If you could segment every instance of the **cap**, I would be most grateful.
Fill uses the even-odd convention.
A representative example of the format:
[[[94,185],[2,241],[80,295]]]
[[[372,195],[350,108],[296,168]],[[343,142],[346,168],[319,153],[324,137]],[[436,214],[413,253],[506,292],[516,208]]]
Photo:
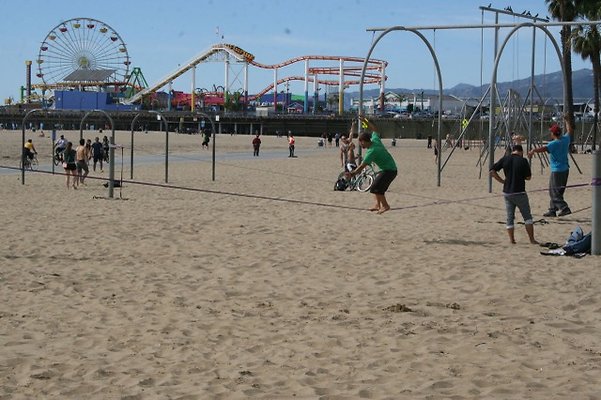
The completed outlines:
[[[560,135],[561,133],[561,129],[558,124],[553,124],[549,129],[550,132],[556,135]]]

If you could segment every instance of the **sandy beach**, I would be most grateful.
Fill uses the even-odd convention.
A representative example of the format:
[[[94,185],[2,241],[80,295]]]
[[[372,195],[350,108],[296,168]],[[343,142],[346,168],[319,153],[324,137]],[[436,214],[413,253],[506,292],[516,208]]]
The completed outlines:
[[[446,165],[438,188],[433,154],[424,140],[400,140],[390,150],[400,171],[387,196],[392,210],[379,216],[366,210],[373,202],[370,194],[332,190],[341,168],[337,148],[318,148],[316,138],[297,137],[297,158],[288,158],[286,138],[264,137],[260,157],[252,157],[251,136],[217,135],[216,180],[212,180],[210,150],[201,150],[201,136],[170,134],[169,179],[165,182],[164,133],[135,133],[134,182],[129,182],[129,132],[117,132],[116,142],[124,145],[123,184],[110,200],[103,184],[109,169],[94,172],[79,190],[67,190],[62,174],[27,173],[24,186],[16,170],[0,169],[2,238],[0,249],[0,399],[456,399],[596,399],[601,397],[600,290],[599,257],[546,257],[539,254],[543,247],[529,244],[523,225],[516,226],[516,245],[510,245],[505,230],[505,209],[498,182],[490,194],[486,167],[479,178],[478,149],[458,150]],[[567,196],[573,215],[542,220],[548,205],[548,170],[533,162],[533,179],[526,184],[535,220],[535,237],[541,242],[563,243],[575,226],[591,231],[591,155],[575,154],[582,175],[572,166]],[[22,133],[0,130],[0,165],[17,167]],[[51,140],[28,131],[40,155],[41,169],[50,170]],[[117,150],[116,177],[121,177],[121,158]],[[106,133],[84,132],[90,140]],[[75,143],[79,132],[64,133]]]

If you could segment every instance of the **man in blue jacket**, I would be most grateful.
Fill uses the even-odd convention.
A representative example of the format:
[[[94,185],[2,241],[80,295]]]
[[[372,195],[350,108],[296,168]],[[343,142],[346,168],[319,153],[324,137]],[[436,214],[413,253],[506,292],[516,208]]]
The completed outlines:
[[[564,118],[567,132],[563,135],[560,126],[554,123],[549,130],[551,134],[551,141],[546,145],[533,149],[528,152],[529,158],[535,153],[548,152],[549,154],[551,173],[549,183],[550,206],[548,211],[543,216],[548,217],[564,216],[572,213],[567,203],[564,199],[564,195],[569,175],[569,165],[568,158],[573,127],[571,127],[567,118]]]

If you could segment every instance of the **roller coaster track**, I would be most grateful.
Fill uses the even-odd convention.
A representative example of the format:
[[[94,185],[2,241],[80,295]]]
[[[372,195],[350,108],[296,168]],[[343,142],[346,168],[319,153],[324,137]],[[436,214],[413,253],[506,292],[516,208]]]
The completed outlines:
[[[228,44],[216,44],[201,53],[159,81],[154,85],[139,92],[124,102],[128,105],[139,101],[145,96],[157,91],[199,64],[209,61],[217,55],[226,53],[239,62],[245,62],[258,68],[267,69],[278,69],[296,63],[308,60],[329,61],[339,61],[357,63],[353,66],[342,67],[344,76],[360,77],[364,59],[359,57],[327,56],[309,55],[292,58],[278,64],[269,65],[256,62],[253,55],[234,45]],[[378,83],[382,80],[381,73],[375,73],[372,71],[380,71],[387,66],[387,62],[382,60],[370,59],[366,69],[365,83]],[[322,75],[337,75],[341,72],[339,67],[322,67],[318,68],[309,68],[309,74],[313,76]],[[293,80],[306,80],[301,76],[292,76],[278,80],[278,84]],[[318,79],[317,83],[328,85],[337,85],[339,81]],[[252,97],[259,97],[273,89],[273,83]],[[360,80],[352,80],[343,82],[350,85],[359,84]],[[315,80],[311,77],[307,77],[310,82]]]

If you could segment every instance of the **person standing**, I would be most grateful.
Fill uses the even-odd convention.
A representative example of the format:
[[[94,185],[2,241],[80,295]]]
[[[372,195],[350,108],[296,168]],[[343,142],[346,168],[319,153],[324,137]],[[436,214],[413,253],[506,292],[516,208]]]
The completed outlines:
[[[93,161],[93,170],[96,171],[96,166],[99,161],[100,165],[100,171],[103,172],[103,147],[99,140],[99,137],[96,137],[94,142],[91,146],[92,155]]]
[[[76,174],[77,165],[76,164],[76,152],[73,148],[72,142],[67,142],[66,148],[63,153],[63,167],[65,171],[66,177],[66,181],[67,189],[69,189],[72,183],[73,189],[77,189],[77,184],[78,178]],[[70,181],[72,176],[72,182]]]
[[[523,156],[523,149],[520,144],[512,145],[512,152],[505,156],[495,163],[489,172],[490,176],[502,184],[506,210],[506,227],[510,243],[515,244],[514,226],[515,212],[517,206],[524,220],[525,228],[531,244],[538,244],[534,237],[534,228],[528,196],[525,189],[525,181],[531,179],[531,170],[529,162]],[[497,173],[502,169],[504,173],[504,179]]]
[[[372,131],[371,135],[366,132],[361,134],[359,138],[359,143],[362,148],[366,150],[365,155],[360,165],[355,169],[347,173],[348,178],[356,175],[373,162],[382,170],[377,174],[370,191],[375,197],[375,205],[368,210],[372,211],[376,211],[379,215],[391,209],[386,199],[385,194],[390,185],[397,175],[397,167],[393,158],[382,143],[379,135],[376,131],[376,127],[369,121],[365,118],[361,121],[368,129]]]
[[[349,137],[343,136],[341,137],[340,152],[340,158],[341,166],[345,172],[349,172],[356,168],[355,144],[354,144],[352,139],[355,126],[355,120],[353,120],[349,133]]]
[[[258,133],[252,141],[253,149],[254,151],[253,156],[259,156],[259,152],[261,143],[260,135]]]
[[[108,163],[109,161],[109,153],[110,145],[109,140],[106,135],[105,137],[104,135],[102,142],[103,154],[104,162]]]
[[[291,132],[289,131],[288,139],[289,149],[289,157],[295,157],[294,153],[295,151],[295,139]]]
[[[85,145],[86,144],[85,139],[81,138],[79,144],[79,145],[76,149],[76,161],[77,171],[78,183],[84,184],[85,179],[89,172],[87,155],[88,155],[87,149]]]
[[[210,137],[210,132],[207,130],[206,129],[203,133],[203,140],[202,145],[201,143],[203,150],[205,147],[208,151],[209,147]]]
[[[569,175],[569,166],[568,157],[571,140],[571,134],[573,134],[573,128],[570,124],[568,119],[564,117],[567,132],[563,135],[559,125],[555,124],[550,126],[551,141],[546,145],[531,149],[528,153],[529,159],[536,153],[548,152],[549,154],[551,172],[549,182],[549,191],[550,201],[549,210],[543,214],[546,217],[566,216],[572,213],[567,203],[564,199],[564,195]]]
[[[55,147],[55,153],[57,158],[62,161],[63,154],[62,156],[62,154],[66,148],[67,142],[64,137],[64,135],[60,135],[60,137],[56,142],[54,145]]]

